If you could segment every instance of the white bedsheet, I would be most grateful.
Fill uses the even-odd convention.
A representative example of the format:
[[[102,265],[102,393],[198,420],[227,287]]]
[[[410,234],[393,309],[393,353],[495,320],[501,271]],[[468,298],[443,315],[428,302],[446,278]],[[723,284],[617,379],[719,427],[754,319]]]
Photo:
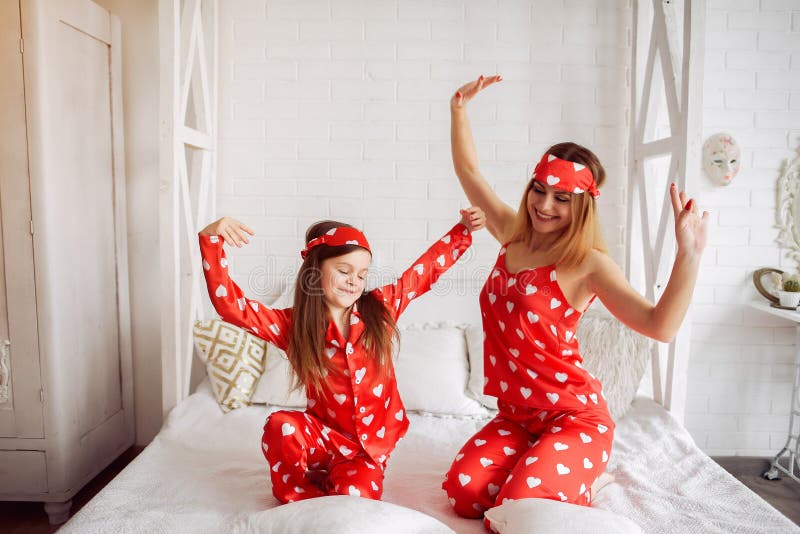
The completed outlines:
[[[205,384],[172,411],[160,433],[140,455],[58,532],[64,533],[155,532],[226,532],[232,523],[252,513],[280,505],[272,495],[266,464],[260,449],[261,430],[268,411],[264,406],[253,406],[222,415]],[[594,505],[629,517],[649,533],[717,532],[722,533],[800,533],[794,524],[718,466],[695,446],[687,431],[653,401],[639,397],[628,415],[618,423],[609,469],[617,480],[597,494]],[[485,423],[485,419],[434,417],[410,414],[412,428],[391,457],[386,475],[384,500],[428,513],[460,533],[485,533],[481,521],[461,519],[453,513],[439,484],[459,446]]]

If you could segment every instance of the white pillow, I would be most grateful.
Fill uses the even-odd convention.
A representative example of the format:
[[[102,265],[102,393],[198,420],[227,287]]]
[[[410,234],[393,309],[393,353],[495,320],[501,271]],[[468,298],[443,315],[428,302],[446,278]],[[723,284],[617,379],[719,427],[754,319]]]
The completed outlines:
[[[400,347],[395,363],[398,386],[406,409],[437,414],[468,415],[483,415],[487,413],[481,404],[466,394],[467,386],[470,377],[464,329],[448,323],[429,323],[422,325],[411,325],[400,328]]]
[[[254,393],[250,399],[251,403],[267,404],[297,408],[305,408],[307,401],[304,388],[290,392],[293,379],[293,371],[285,352],[268,342],[266,358],[265,369],[258,382]],[[274,309],[283,309],[293,307],[294,285],[289,283],[284,289],[279,297],[268,305]]]
[[[470,368],[470,377],[468,387],[468,393],[473,399],[477,400],[490,409],[497,410],[497,398],[495,397],[483,394],[484,383],[483,362],[483,352],[484,332],[481,325],[468,325],[465,330]]]
[[[642,534],[641,528],[628,518],[603,509],[576,505],[548,499],[531,498],[511,501],[486,511],[485,516],[489,521],[493,530],[500,534],[589,534],[604,533],[627,534]]]
[[[235,534],[305,534],[310,533],[345,534],[378,533],[385,534],[456,534],[453,530],[434,518],[421,512],[390,503],[357,497],[337,495],[314,498],[287,504],[252,514],[231,525],[231,532]]]
[[[583,367],[594,375],[601,381],[612,419],[616,421],[624,415],[630,407],[651,356],[652,340],[629,329],[606,311],[597,311],[594,307],[580,319],[576,335],[579,340],[581,355],[584,361]],[[466,330],[470,366],[469,395],[489,408],[496,409],[496,398],[483,395],[483,332],[481,326],[469,325]]]
[[[650,358],[653,340],[631,330],[606,311],[601,312],[594,309],[589,311],[581,318],[576,334],[579,340],[580,351],[583,358],[583,367],[598,378],[603,385],[603,390],[611,417],[615,421],[623,417],[632,404]]]

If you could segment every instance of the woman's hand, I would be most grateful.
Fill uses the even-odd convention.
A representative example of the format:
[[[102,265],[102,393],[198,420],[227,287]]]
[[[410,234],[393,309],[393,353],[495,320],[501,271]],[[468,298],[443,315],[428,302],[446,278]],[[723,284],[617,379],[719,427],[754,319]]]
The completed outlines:
[[[707,240],[708,212],[704,211],[700,214],[694,199],[688,199],[684,191],[678,192],[676,185],[672,183],[670,187],[670,192],[675,222],[675,231],[678,250],[695,255],[700,255],[705,247]]]
[[[224,242],[230,245],[234,245],[241,248],[244,244],[248,244],[247,234],[251,235],[255,235],[254,231],[242,223],[230,217],[222,217],[222,218],[210,224],[201,231],[200,234],[209,236],[218,235],[223,238]]]
[[[462,217],[460,222],[468,228],[470,232],[474,232],[485,227],[486,219],[484,211],[480,207],[474,206],[468,208],[459,210]]]
[[[450,103],[452,109],[458,109],[465,108],[467,103],[481,90],[495,83],[502,81],[502,77],[498,75],[491,76],[486,79],[482,74],[477,80],[469,82],[461,86],[452,97]]]

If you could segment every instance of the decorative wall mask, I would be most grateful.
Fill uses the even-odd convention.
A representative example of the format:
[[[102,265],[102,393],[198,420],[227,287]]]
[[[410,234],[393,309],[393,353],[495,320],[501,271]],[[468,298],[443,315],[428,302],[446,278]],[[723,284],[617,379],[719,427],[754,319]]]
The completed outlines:
[[[740,148],[737,142],[730,134],[724,133],[718,133],[709,137],[705,142],[703,146],[703,167],[706,174],[716,185],[729,185],[738,172],[740,167]]]

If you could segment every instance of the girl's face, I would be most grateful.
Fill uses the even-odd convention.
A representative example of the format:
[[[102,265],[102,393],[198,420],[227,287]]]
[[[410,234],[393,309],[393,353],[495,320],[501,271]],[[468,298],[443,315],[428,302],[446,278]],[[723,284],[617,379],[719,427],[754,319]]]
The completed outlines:
[[[346,308],[352,306],[364,291],[367,272],[371,262],[371,254],[362,248],[346,254],[324,260],[321,265],[322,274],[321,283],[324,301],[329,307]]]
[[[570,223],[572,215],[571,208],[572,194],[552,187],[537,180],[534,180],[527,194],[527,206],[533,229],[539,233],[551,233],[565,229]]]

